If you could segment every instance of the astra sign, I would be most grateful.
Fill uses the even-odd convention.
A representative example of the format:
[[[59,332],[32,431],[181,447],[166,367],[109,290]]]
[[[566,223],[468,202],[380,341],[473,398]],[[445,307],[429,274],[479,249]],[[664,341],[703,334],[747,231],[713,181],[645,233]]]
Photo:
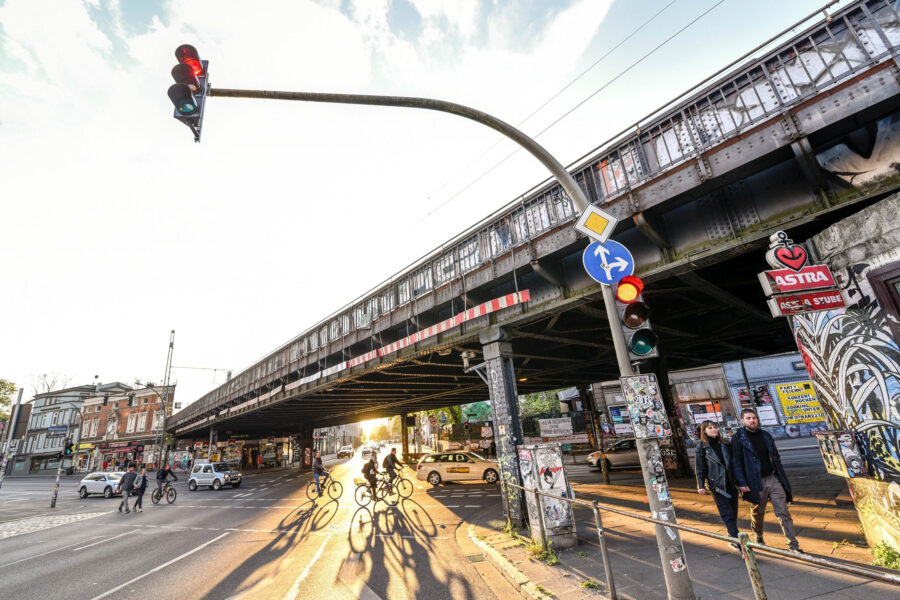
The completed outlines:
[[[758,276],[763,289],[767,295],[835,287],[836,283],[829,268],[825,265],[813,265],[804,267],[798,271],[790,269],[780,269],[761,272]]]
[[[774,317],[785,316],[800,313],[828,310],[845,307],[845,303],[839,290],[826,290],[822,291],[791,295],[776,296],[768,300],[770,310]]]

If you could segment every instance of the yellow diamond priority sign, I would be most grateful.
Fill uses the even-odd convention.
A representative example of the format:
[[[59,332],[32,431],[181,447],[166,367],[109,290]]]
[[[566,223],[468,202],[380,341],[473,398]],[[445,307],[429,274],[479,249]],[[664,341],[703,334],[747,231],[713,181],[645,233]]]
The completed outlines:
[[[591,205],[582,213],[575,225],[576,230],[580,231],[592,239],[602,243],[606,242],[609,237],[612,233],[618,221],[616,217],[609,213],[603,211],[596,207]]]

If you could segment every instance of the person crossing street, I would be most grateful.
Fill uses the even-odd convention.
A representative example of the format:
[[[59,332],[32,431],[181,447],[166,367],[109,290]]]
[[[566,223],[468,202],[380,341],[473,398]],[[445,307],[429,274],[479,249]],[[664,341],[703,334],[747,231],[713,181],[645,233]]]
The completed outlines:
[[[134,464],[129,464],[127,472],[121,478],[117,487],[117,491],[121,492],[122,496],[122,501],[119,506],[118,511],[123,513],[123,506],[125,513],[131,513],[128,502],[130,494],[134,488],[134,483],[137,475],[134,471]]]

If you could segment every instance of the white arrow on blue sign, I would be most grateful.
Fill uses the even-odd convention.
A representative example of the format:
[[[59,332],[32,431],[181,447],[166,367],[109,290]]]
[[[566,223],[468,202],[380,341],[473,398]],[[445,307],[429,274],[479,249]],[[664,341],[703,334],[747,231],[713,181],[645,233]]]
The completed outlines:
[[[589,276],[599,283],[605,285],[610,285],[617,282],[626,276],[631,275],[634,271],[634,259],[626,247],[615,241],[609,240],[604,243],[594,242],[587,246],[583,254],[583,264]]]

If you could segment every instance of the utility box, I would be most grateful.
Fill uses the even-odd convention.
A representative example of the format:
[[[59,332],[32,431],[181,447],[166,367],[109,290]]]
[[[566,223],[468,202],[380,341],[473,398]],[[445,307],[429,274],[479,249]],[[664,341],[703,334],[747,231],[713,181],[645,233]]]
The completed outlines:
[[[562,498],[575,498],[569,485],[562,460],[561,444],[557,443],[532,444],[517,446],[521,474],[524,487]],[[556,548],[569,548],[577,545],[577,539],[572,505],[568,501],[539,495],[536,502],[534,492],[524,491],[528,511],[530,528],[532,539],[539,540],[542,514],[548,542]]]
[[[826,468],[828,473],[848,478],[867,478],[868,474],[863,457],[851,431],[845,430],[835,430],[815,433]]]

